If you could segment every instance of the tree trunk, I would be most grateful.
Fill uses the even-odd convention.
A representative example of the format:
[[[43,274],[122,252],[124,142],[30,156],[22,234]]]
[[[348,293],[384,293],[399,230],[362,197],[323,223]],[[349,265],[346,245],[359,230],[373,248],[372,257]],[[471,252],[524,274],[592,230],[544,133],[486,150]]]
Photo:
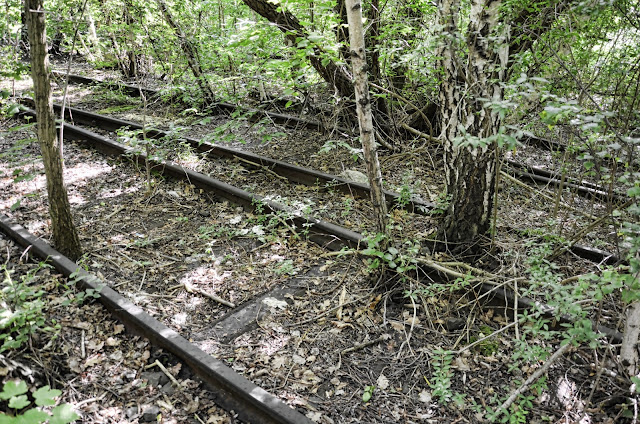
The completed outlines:
[[[463,243],[471,241],[489,231],[493,209],[493,198],[495,193],[494,180],[496,173],[496,141],[488,138],[496,135],[501,123],[500,115],[486,104],[490,101],[501,101],[503,92],[500,83],[504,81],[506,64],[508,57],[508,39],[496,33],[500,1],[484,0],[472,0],[468,28],[464,36],[458,31],[458,18],[460,11],[460,0],[441,0],[438,9],[440,22],[444,31],[438,56],[442,58],[440,64],[444,74],[440,89],[440,118],[441,138],[444,143],[444,157],[446,190],[449,204],[444,224],[440,229],[439,239],[449,243]],[[461,50],[468,56],[461,60]],[[509,30],[505,24],[503,31]]]
[[[25,0],[25,12],[30,44],[31,69],[33,82],[37,119],[37,133],[46,175],[49,207],[54,245],[60,252],[73,260],[77,260],[82,254],[78,235],[72,219],[71,211],[63,176],[63,167],[59,144],[57,143],[55,123],[51,93],[50,73],[46,41],[45,12],[43,5],[43,0]]]
[[[367,67],[362,19],[362,6],[360,0],[346,0],[345,4],[348,18],[351,50],[351,62],[354,78],[354,83],[360,134],[370,187],[377,231],[386,235],[387,212],[385,196],[383,191],[381,171],[376,151],[375,136],[372,117],[372,109],[367,80]]]
[[[297,46],[297,38],[307,39],[308,35],[305,30],[296,17],[289,12],[283,9],[285,7],[266,0],[243,0],[245,4],[257,13],[271,22],[277,25],[280,30],[284,33],[286,38],[293,46]],[[310,63],[323,79],[333,86],[342,97],[352,97],[354,93],[351,79],[345,68],[331,61],[325,64],[322,63],[324,53],[320,46],[314,45],[314,54],[309,57]]]
[[[169,10],[166,4],[163,0],[156,0],[165,19],[169,25],[174,31],[184,52],[189,66],[205,99],[205,103],[211,103],[215,101],[215,96],[207,81],[206,77],[201,67],[197,52],[196,46],[187,38]]]

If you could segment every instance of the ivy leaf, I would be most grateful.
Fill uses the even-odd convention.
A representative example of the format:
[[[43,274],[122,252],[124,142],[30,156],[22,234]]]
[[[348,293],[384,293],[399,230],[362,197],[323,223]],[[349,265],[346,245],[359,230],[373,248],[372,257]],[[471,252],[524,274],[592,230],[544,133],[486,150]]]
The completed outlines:
[[[27,392],[28,389],[26,383],[23,381],[9,381],[4,384],[2,393],[0,391],[0,399],[7,400],[15,396],[21,395]]]
[[[44,422],[49,418],[49,414],[39,409],[34,408],[27,411],[14,422],[18,423],[39,424]]]
[[[55,397],[60,396],[62,391],[54,389],[52,391],[48,385],[43,387],[42,387],[37,390],[33,393],[35,400],[36,405],[41,406],[50,406],[55,405]]]
[[[0,417],[0,424],[14,424],[15,422],[15,418],[11,416],[3,414],[1,414]]]
[[[75,421],[81,417],[73,411],[72,406],[68,404],[64,404],[54,408],[52,411],[52,416],[49,422],[51,424],[68,424]]]
[[[28,406],[30,403],[27,396],[25,395],[21,395],[19,396],[15,396],[10,399],[8,405],[11,408],[18,410],[22,409]]]

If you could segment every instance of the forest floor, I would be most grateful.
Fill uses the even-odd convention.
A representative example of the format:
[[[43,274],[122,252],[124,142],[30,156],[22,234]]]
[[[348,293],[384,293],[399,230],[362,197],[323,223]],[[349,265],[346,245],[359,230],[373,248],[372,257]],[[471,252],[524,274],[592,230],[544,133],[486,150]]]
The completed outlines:
[[[75,142],[65,144],[65,175],[73,211],[85,253],[81,265],[191,342],[314,420],[321,423],[482,422],[488,407],[495,408],[544,362],[544,358],[521,358],[516,352],[556,351],[564,337],[561,333],[534,332],[528,325],[513,325],[513,310],[480,306],[475,286],[458,281],[453,285],[432,274],[431,281],[380,279],[359,255],[331,253],[295,234],[275,216],[249,212],[202,192],[189,184],[155,176],[149,187],[143,168],[129,160],[108,158]],[[36,384],[62,388],[62,401],[71,403],[87,422],[143,423],[161,414],[163,422],[236,422],[233,416],[213,406],[204,387],[171,357],[151,347],[146,340],[127,334],[96,301],[61,306],[75,289],[49,268],[26,261],[27,255],[1,235],[0,245],[6,270],[14,270],[11,279],[29,286],[46,285],[47,320],[62,325],[57,339],[42,335],[10,358],[23,367],[5,366],[13,378],[20,369],[30,369]],[[176,130],[177,134],[198,137],[334,174],[349,170],[365,172],[352,138],[339,134],[315,133],[221,116],[196,116],[155,101],[143,106],[139,100],[103,89],[73,86],[68,93],[71,106]],[[494,253],[473,264],[506,277],[501,284],[524,293],[524,280],[535,270],[551,273],[557,281],[599,270],[600,265],[566,253],[547,268],[543,260],[559,234],[568,239],[591,222],[574,210],[600,215],[608,206],[574,196],[565,199],[574,209],[561,209],[552,223],[554,204],[539,194],[554,196],[554,189],[533,186],[530,190],[505,180],[498,197],[498,219]],[[529,391],[510,410],[512,422],[621,423],[619,402],[629,390],[615,371],[613,348],[595,349],[581,344],[552,365],[544,383]],[[39,237],[49,238],[45,181],[33,127],[11,119],[0,122],[0,210]],[[345,195],[320,196],[316,189],[265,177],[235,162],[207,161],[177,143],[167,158],[252,192],[277,197],[316,216],[361,232],[373,231],[368,204]],[[380,154],[387,187],[438,202],[443,186],[440,148],[414,139],[397,152]],[[415,215],[396,209],[391,214],[398,245],[432,237],[440,216]],[[221,333],[234,309],[206,297],[207,292],[234,304],[237,309],[263,295],[253,326]],[[620,330],[622,312],[619,299],[612,295],[601,303],[599,323]],[[606,225],[590,233],[582,242],[616,252],[615,227]],[[550,167],[560,165],[561,157],[525,146],[516,153],[525,162]],[[180,387],[173,387],[153,364],[159,358],[180,381]],[[465,347],[510,324],[507,329],[471,347]]]

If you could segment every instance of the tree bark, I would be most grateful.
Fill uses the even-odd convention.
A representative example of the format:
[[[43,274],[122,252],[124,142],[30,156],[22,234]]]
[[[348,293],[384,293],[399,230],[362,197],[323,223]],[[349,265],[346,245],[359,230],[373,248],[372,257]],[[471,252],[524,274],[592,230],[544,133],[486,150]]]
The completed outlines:
[[[440,103],[439,120],[444,149],[446,191],[449,203],[444,223],[440,230],[439,239],[449,243],[463,243],[471,241],[489,231],[493,208],[495,168],[497,150],[495,140],[489,142],[488,138],[496,135],[501,123],[500,115],[491,109],[486,103],[490,101],[501,101],[503,93],[501,83],[505,77],[505,69],[508,58],[508,26],[502,26],[503,35],[497,33],[500,0],[472,0],[468,26],[465,37],[458,31],[458,17],[461,10],[460,0],[441,0],[439,6],[439,20],[444,29],[441,46],[438,55],[441,59],[440,66],[444,73],[439,96]],[[468,57],[461,60],[461,52]]]
[[[207,103],[211,103],[215,101],[215,96],[207,81],[206,76],[201,67],[196,47],[185,35],[168,8],[166,4],[163,0],[156,0],[164,17],[168,24],[174,31],[179,41],[181,47],[186,57],[188,64]]]
[[[45,11],[43,7],[43,0],[25,0],[25,13],[30,45],[31,68],[37,117],[37,134],[42,154],[46,177],[49,207],[54,245],[60,252],[73,260],[77,260],[82,254],[79,238],[72,219],[71,210],[64,182],[62,158],[57,140],[51,93],[50,74],[46,40]]]
[[[243,0],[245,4],[257,13],[271,22],[277,25],[280,30],[284,33],[286,38],[293,46],[297,46],[297,39],[301,38],[305,39],[309,37],[306,31],[295,16],[289,12],[283,9],[279,11],[279,6],[266,0]],[[314,45],[313,49],[314,54],[309,57],[310,63],[323,79],[333,86],[342,97],[352,97],[354,93],[353,87],[350,76],[344,67],[331,61],[325,64],[322,63],[324,52],[320,46]]]
[[[351,62],[354,79],[354,84],[360,132],[360,137],[370,186],[377,231],[383,234],[387,234],[387,210],[385,197],[382,186],[382,178],[380,166],[376,152],[375,135],[373,126],[371,101],[368,88],[367,66],[362,19],[362,6],[360,0],[346,0],[346,10],[348,19],[351,50]]]

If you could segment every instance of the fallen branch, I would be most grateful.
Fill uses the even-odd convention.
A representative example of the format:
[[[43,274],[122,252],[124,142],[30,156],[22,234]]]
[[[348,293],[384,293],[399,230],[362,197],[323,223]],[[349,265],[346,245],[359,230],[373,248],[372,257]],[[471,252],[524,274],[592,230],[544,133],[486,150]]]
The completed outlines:
[[[157,360],[155,362],[151,364],[146,366],[145,369],[148,369],[153,367],[156,366],[169,378],[172,383],[173,386],[177,388],[181,386],[180,385],[176,378],[168,371],[164,365]]]
[[[223,305],[233,308],[237,305],[231,302],[214,295],[206,292],[195,287],[189,283],[184,282],[183,285],[186,291],[190,293],[196,293],[202,295]]]
[[[569,242],[555,249],[552,253],[547,259],[550,261],[552,261],[562,254],[570,249],[573,245],[579,241],[606,220],[610,218],[610,214],[607,213],[590,224],[586,227],[575,234]],[[624,210],[632,204],[634,200],[630,200],[627,202],[617,209]]]
[[[572,347],[571,343],[568,343],[560,347],[545,363],[545,364],[530,376],[518,389],[514,391],[504,403],[496,410],[496,415],[492,418],[496,419],[508,409],[518,396],[525,392],[529,387],[549,369],[551,365],[555,362],[566,352]]]
[[[362,343],[345,349],[340,352],[341,355],[343,355],[357,351],[367,347],[370,346],[377,344],[386,340],[389,338],[389,335],[385,334],[379,337],[379,338]]]
[[[236,155],[234,158],[240,161],[264,170],[264,171],[269,173],[280,179],[287,181],[288,179],[285,177],[277,173],[266,166],[257,163],[244,158],[240,157]]]
[[[501,170],[500,175],[505,178],[517,185],[521,187],[531,191],[542,197],[555,203],[556,199],[543,193],[541,190],[537,190],[525,183],[520,181],[514,177]],[[593,220],[597,219],[595,216],[588,214],[577,209],[561,201],[558,205],[573,212],[586,217]]]
[[[407,131],[417,136],[427,140],[430,141],[435,142],[439,144],[442,144],[441,140],[437,138],[425,133],[418,130],[412,127],[405,123],[403,123],[399,126]]]

